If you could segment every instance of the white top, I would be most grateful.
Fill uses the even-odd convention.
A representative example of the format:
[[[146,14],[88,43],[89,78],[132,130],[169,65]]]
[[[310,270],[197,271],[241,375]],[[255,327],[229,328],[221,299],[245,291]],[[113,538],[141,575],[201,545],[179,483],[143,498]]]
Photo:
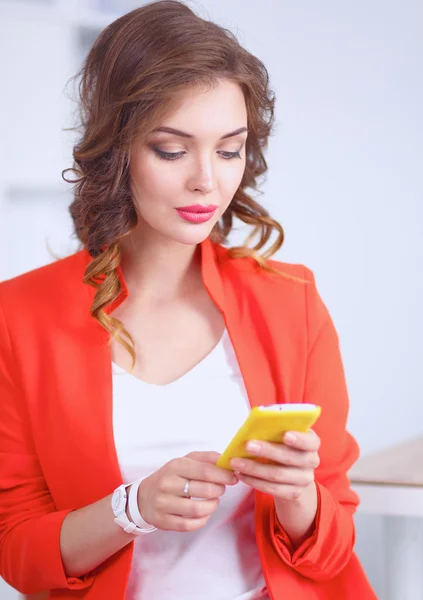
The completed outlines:
[[[124,483],[129,483],[154,471],[173,458],[181,457],[192,451],[223,451],[248,414],[250,407],[237,360],[227,331],[208,356],[182,377],[167,385],[147,384],[113,363],[113,423],[116,449]],[[264,600],[268,598],[255,539],[254,516],[254,490],[240,482],[234,486],[228,486],[217,510],[202,529],[192,532],[176,532],[157,530],[136,538],[126,600],[199,600]]]

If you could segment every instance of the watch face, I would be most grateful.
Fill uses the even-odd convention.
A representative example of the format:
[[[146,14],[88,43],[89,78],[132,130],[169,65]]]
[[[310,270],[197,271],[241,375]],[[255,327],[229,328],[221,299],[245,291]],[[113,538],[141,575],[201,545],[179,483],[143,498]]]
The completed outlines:
[[[113,494],[112,498],[112,502],[111,502],[113,510],[117,510],[119,507],[124,497],[122,491],[118,488]]]

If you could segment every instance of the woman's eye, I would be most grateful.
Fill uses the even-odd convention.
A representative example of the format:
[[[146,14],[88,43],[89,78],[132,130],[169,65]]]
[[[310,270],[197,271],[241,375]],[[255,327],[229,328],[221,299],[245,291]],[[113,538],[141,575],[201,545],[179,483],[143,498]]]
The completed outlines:
[[[154,150],[157,155],[160,159],[167,160],[175,160],[179,158],[185,154],[186,153],[182,151],[174,153],[164,152],[157,148],[154,148]]]
[[[219,153],[223,158],[228,159],[237,158],[241,158],[240,153],[241,152],[229,152],[223,151]]]
[[[154,147],[153,149],[159,158],[165,160],[177,160],[187,153],[184,151],[173,153],[163,151],[158,148]],[[226,160],[229,160],[235,158],[241,158],[240,152],[235,152],[219,151],[219,155]]]

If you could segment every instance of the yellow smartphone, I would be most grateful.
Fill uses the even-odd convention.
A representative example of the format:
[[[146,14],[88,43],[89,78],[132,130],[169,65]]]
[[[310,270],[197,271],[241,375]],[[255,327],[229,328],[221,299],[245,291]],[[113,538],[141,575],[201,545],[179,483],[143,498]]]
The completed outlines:
[[[230,464],[230,459],[244,457],[258,459],[258,457],[249,454],[245,447],[246,443],[250,440],[258,440],[283,443],[283,434],[288,431],[308,432],[321,414],[321,407],[315,404],[297,403],[287,403],[253,407],[243,424],[218,460],[216,465],[226,469],[233,470]]]

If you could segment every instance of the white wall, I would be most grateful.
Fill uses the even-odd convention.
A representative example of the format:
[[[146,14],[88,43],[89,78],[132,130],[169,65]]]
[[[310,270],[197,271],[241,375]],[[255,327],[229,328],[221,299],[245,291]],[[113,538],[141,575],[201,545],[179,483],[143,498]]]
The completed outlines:
[[[259,4],[252,0],[205,0],[195,4],[200,12],[238,32],[242,42],[266,63],[277,95],[277,131],[268,149],[269,174],[263,202],[286,229],[286,243],[278,258],[307,264],[314,270],[321,291],[339,330],[351,399],[350,429],[366,453],[423,431],[423,385],[421,376],[423,327],[423,279],[420,272],[423,261],[423,189],[422,178],[423,150],[423,60],[423,5],[420,0],[384,1],[380,0],[304,2],[262,0]],[[55,192],[61,169],[70,165],[70,138],[60,132],[71,105],[60,95],[72,71],[75,37],[66,23],[22,19],[3,11],[0,0],[0,77],[3,83],[0,98],[0,124],[11,140],[0,148],[0,211],[3,197],[3,212],[0,221],[0,279],[49,260],[43,239],[47,233],[54,251],[66,254],[70,227],[63,192]],[[377,518],[359,517],[357,548],[374,587],[383,600],[383,525]],[[25,197],[25,189],[38,184],[43,199],[35,203]],[[11,186],[20,189],[8,195]]]

